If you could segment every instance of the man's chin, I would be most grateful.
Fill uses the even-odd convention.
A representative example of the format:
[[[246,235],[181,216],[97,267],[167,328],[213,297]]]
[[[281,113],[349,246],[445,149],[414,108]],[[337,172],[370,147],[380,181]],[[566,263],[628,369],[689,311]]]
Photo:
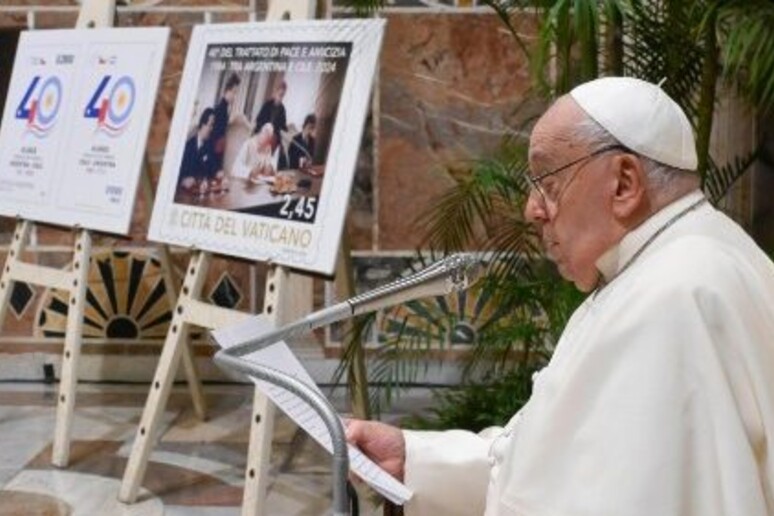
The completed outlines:
[[[580,278],[566,278],[572,281],[578,290],[585,293],[589,293],[595,290],[599,283],[599,274],[595,274],[592,276]]]
[[[577,281],[573,281],[573,283],[579,291],[580,291],[584,293],[588,293],[592,292],[595,289],[596,285],[596,281],[592,284],[585,282]]]
[[[574,284],[579,291],[586,293],[593,291],[596,287],[598,282],[597,277],[591,278],[580,278],[575,275],[569,270],[565,266],[562,261],[549,258],[555,263],[558,272],[563,279]]]

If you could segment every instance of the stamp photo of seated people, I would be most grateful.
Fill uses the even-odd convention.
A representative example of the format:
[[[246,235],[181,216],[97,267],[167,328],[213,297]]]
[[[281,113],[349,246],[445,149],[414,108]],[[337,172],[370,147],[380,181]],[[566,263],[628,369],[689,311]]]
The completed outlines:
[[[271,97],[266,100],[261,107],[256,117],[255,126],[262,127],[267,123],[271,124],[273,128],[273,136],[272,151],[279,149],[278,162],[278,169],[282,169],[287,168],[287,157],[281,144],[283,134],[288,132],[286,107],[283,102],[288,89],[287,81],[283,79],[278,81],[274,87]]]
[[[267,122],[261,127],[255,125],[251,137],[244,141],[235,159],[231,169],[231,176],[235,178],[246,178],[256,183],[261,177],[273,176],[276,172],[273,156],[272,147],[274,136],[274,130],[271,124]]]
[[[215,110],[207,107],[200,116],[195,133],[186,141],[178,179],[178,187],[190,191],[199,191],[202,187],[207,190],[209,181],[218,173],[217,161],[212,138],[212,134],[215,121]]]
[[[305,117],[301,131],[292,138],[288,151],[288,168],[293,169],[308,169],[313,163],[314,159],[317,118],[315,114],[310,114]]]
[[[174,203],[313,224],[323,183],[345,76],[347,56],[342,57],[341,66],[309,67],[310,57],[302,67],[285,56],[270,57],[257,61],[246,61],[242,56],[247,48],[255,50],[280,48],[276,45],[217,44],[208,48],[198,85],[193,92],[191,112],[186,131],[184,155],[180,163],[174,198]],[[293,43],[284,46],[296,49],[311,48],[315,45]],[[330,63],[331,59],[320,57],[320,63]]]
[[[212,137],[218,168],[222,168],[226,145],[226,135],[229,123],[231,120],[231,109],[234,103],[238,89],[242,81],[237,74],[231,74],[226,81],[221,97],[214,108],[215,118]]]

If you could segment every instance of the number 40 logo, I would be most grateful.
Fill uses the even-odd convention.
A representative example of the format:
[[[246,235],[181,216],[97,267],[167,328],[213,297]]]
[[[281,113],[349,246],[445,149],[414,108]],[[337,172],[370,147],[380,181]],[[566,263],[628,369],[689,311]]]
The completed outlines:
[[[15,115],[16,119],[26,120],[28,130],[40,137],[45,137],[55,125],[61,104],[63,93],[62,83],[57,76],[50,76],[43,78],[39,76],[34,76],[26,90],[21,101],[17,107]]]
[[[84,118],[97,120],[97,129],[114,136],[122,133],[129,123],[136,96],[136,90],[134,82],[130,76],[123,76],[114,81],[111,75],[105,75],[98,84],[84,110]]]

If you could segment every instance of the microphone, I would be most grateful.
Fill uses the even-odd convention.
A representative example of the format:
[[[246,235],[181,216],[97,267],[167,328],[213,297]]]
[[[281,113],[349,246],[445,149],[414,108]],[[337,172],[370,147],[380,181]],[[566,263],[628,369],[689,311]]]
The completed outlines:
[[[449,256],[406,278],[402,278],[313,313],[285,326],[229,348],[227,354],[233,356],[244,356],[269,344],[308,332],[317,328],[359,315],[424,297],[446,295],[452,292],[466,289],[481,278],[484,267],[483,261],[480,255],[473,253],[457,253]]]
[[[442,295],[446,295],[454,291],[460,291],[466,289],[480,278],[483,268],[483,262],[477,255],[470,253],[459,253],[447,257],[406,278],[399,279],[382,287],[378,287],[370,291],[353,297],[344,302],[351,306],[352,315],[358,315],[406,302],[418,298]]]

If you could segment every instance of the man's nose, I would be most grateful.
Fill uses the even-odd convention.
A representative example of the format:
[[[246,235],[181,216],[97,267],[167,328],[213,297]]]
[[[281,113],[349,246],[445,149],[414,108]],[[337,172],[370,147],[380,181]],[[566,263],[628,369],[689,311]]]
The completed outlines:
[[[532,188],[529,193],[525,204],[523,214],[526,221],[535,224],[533,223],[545,222],[548,218],[547,211],[545,205],[541,200],[540,192]]]

